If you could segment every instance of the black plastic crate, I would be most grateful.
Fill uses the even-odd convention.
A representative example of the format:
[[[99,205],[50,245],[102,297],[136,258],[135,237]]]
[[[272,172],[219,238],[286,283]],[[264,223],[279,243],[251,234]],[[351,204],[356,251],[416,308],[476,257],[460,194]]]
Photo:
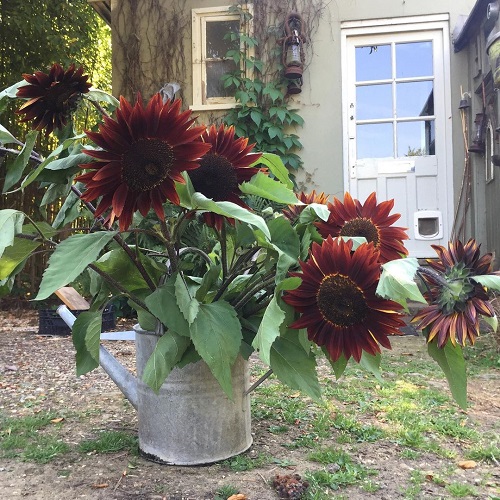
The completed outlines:
[[[39,315],[39,327],[38,334],[42,335],[71,336],[71,331],[62,318],[57,314],[56,310],[46,309],[41,309],[38,311]],[[110,305],[104,309],[102,316],[102,331],[107,331],[112,329],[116,326],[114,312],[114,306]],[[76,316],[85,311],[81,310],[71,310],[71,313]]]

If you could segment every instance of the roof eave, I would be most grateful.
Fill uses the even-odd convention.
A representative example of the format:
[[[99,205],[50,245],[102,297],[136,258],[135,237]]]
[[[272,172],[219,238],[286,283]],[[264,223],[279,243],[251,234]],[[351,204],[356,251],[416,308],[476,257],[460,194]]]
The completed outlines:
[[[111,4],[110,0],[87,0],[89,4],[93,7],[104,21],[111,27]]]

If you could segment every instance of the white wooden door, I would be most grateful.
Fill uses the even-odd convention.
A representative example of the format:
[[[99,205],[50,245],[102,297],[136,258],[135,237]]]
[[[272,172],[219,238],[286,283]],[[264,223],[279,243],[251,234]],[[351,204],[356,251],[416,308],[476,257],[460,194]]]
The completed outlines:
[[[442,29],[415,29],[414,25],[410,31],[400,30],[388,33],[355,33],[344,38],[344,122],[346,155],[345,172],[346,188],[354,198],[364,201],[371,192],[376,191],[378,201],[394,198],[396,211],[403,215],[396,225],[407,227],[410,239],[406,244],[411,256],[420,258],[436,256],[430,245],[447,243],[452,214],[452,199],[453,195],[450,146],[451,136],[448,123],[449,91],[446,75],[448,69]]]

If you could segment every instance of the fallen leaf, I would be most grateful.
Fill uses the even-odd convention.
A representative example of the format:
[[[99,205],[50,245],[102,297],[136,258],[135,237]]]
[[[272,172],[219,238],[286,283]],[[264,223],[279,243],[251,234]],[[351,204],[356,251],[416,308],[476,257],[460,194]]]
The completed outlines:
[[[65,420],[64,419],[63,417],[58,417],[60,418],[55,418],[50,421],[51,423],[56,424],[61,422]]]
[[[458,464],[459,467],[463,469],[472,469],[477,467],[477,463],[475,461],[471,460],[463,460],[465,461],[460,461]]]
[[[107,483],[101,483],[97,484],[93,484],[92,487],[92,488],[99,489],[107,488],[110,485]]]
[[[235,494],[233,495],[229,496],[227,500],[247,500],[247,497],[243,494]]]

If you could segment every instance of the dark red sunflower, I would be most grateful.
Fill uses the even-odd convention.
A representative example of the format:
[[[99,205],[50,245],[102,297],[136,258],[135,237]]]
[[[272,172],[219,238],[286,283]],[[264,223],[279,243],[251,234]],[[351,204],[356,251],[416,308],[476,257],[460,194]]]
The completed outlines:
[[[181,112],[181,100],[162,102],[161,94],[155,94],[145,108],[139,95],[134,107],[124,98],[120,97],[120,107],[116,112],[116,120],[106,117],[99,127],[99,132],[86,132],[87,136],[102,149],[98,150],[83,150],[86,154],[94,158],[94,162],[79,166],[92,171],[75,178],[86,184],[87,189],[82,197],[83,201],[92,201],[102,196],[95,213],[96,218],[111,207],[110,221],[118,216],[120,230],[124,231],[130,226],[134,212],[138,210],[144,217],[153,208],[160,219],[164,221],[163,203],[168,200],[175,204],[179,204],[179,198],[175,190],[174,181],[183,182],[182,171],[198,168],[200,157],[209,150],[210,146],[198,140],[205,127],[191,127],[194,121],[190,111]]]
[[[66,71],[56,62],[51,68],[49,74],[38,71],[33,74],[23,74],[23,78],[30,84],[19,87],[16,97],[30,99],[15,113],[27,115],[20,121],[24,122],[33,120],[32,129],[37,130],[45,129],[48,136],[54,129],[63,129],[71,115],[76,109],[82,95],[88,92],[91,86],[87,75],[83,75],[84,68],[80,66],[76,71],[73,63]]]
[[[290,273],[303,279],[300,286],[284,295],[283,300],[294,307],[301,314],[300,318],[291,324],[291,328],[307,328],[308,338],[320,346],[324,346],[334,362],[343,354],[348,360],[351,356],[359,363],[363,350],[373,355],[380,351],[380,344],[387,348],[391,348],[388,336],[400,334],[400,328],[405,325],[401,318],[402,306],[392,301],[380,298],[375,293],[380,276],[379,252],[372,243],[364,243],[352,253],[352,242],[329,236],[321,245],[313,243],[309,259],[305,262],[300,262],[302,272]]]
[[[453,345],[457,344],[464,346],[467,338],[472,345],[479,334],[480,316],[494,317],[495,313],[487,291],[483,286],[474,280],[474,276],[490,274],[499,275],[499,272],[492,272],[493,257],[491,253],[480,256],[480,247],[475,240],[471,239],[464,245],[458,240],[449,242],[448,247],[432,245],[438,255],[438,260],[428,260],[429,265],[435,271],[422,269],[421,274],[429,289],[427,296],[430,305],[424,308],[416,314],[412,321],[416,323],[417,328],[424,330],[426,334],[428,343],[437,338],[438,347],[443,347],[450,339]]]
[[[310,193],[301,192],[296,196],[305,205],[290,205],[285,209],[283,211],[283,215],[293,223],[298,219],[300,215],[307,205],[314,203],[327,205],[329,196],[323,192],[318,193],[314,190]]]
[[[199,168],[189,173],[194,190],[215,201],[230,201],[244,208],[249,208],[240,198],[241,193],[239,186],[242,182],[249,181],[260,169],[249,166],[260,158],[261,153],[251,153],[254,144],[248,145],[248,138],[235,138],[235,130],[233,126],[227,128],[222,125],[218,129],[212,124],[201,136],[202,142],[210,146],[210,150],[201,159]],[[207,224],[220,230],[223,223],[224,217],[214,213],[204,213],[204,219]],[[229,223],[234,223],[233,219],[228,219]]]
[[[368,242],[373,242],[375,247],[380,251],[380,262],[385,263],[409,254],[402,241],[409,238],[404,228],[391,225],[400,218],[400,214],[390,214],[394,204],[394,200],[388,200],[377,205],[376,194],[372,192],[363,205],[347,193],[345,194],[343,203],[335,197],[333,203],[327,203],[330,211],[330,216],[327,222],[314,222],[323,238],[329,235],[338,236],[365,237]]]

